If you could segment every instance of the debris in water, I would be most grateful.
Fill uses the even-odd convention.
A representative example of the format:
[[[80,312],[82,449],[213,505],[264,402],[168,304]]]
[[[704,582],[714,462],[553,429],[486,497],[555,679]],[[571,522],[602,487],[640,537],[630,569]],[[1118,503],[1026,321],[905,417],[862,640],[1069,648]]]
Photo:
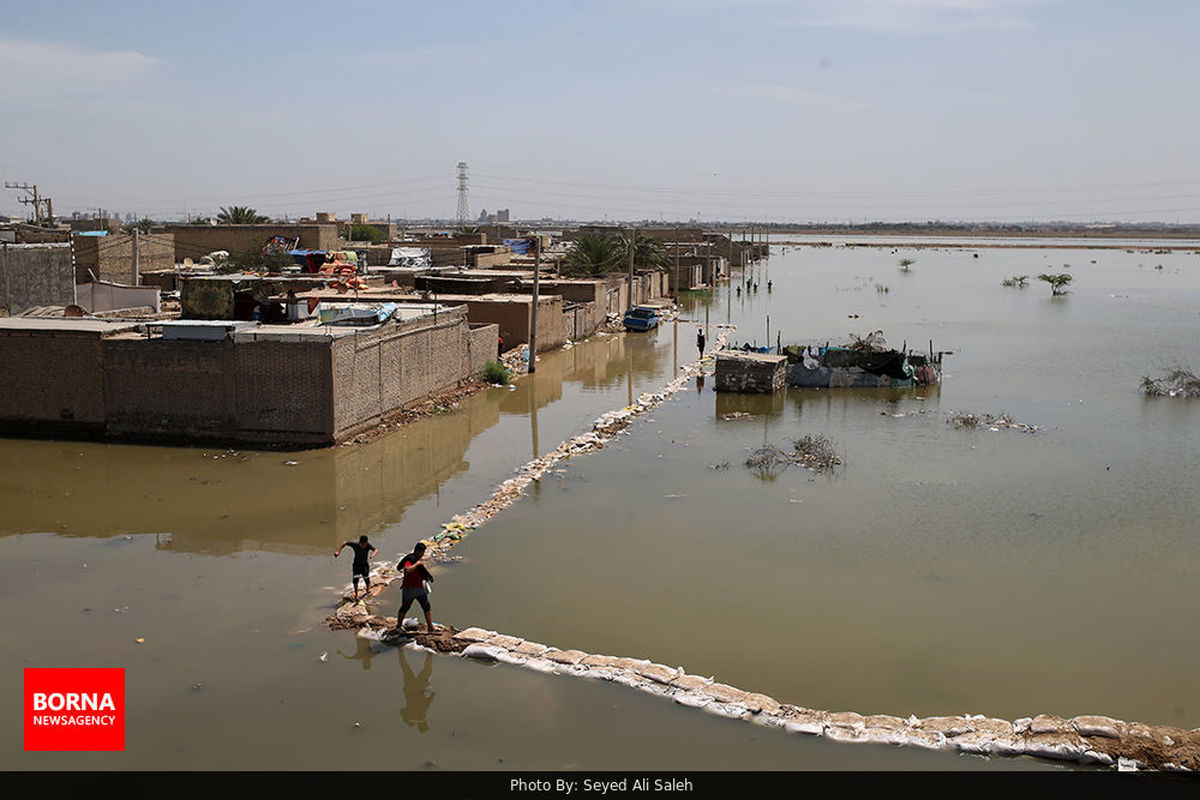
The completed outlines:
[[[829,471],[845,462],[838,453],[832,440],[822,434],[808,434],[793,442],[793,450],[788,452],[769,444],[758,448],[752,452],[745,462],[746,466],[756,473],[760,478],[772,478],[790,466],[794,465],[801,466],[814,472]]]
[[[1143,376],[1141,383],[1141,389],[1147,396],[1193,398],[1200,397],[1200,378],[1190,370],[1177,366],[1168,371],[1165,376],[1153,379],[1148,376]]]
[[[947,421],[957,429],[975,429],[981,427],[985,427],[992,431],[998,431],[1002,429],[1016,430],[1028,433],[1035,433],[1045,429],[1041,426],[1016,422],[1011,417],[1005,413],[997,415],[988,414],[978,415],[968,412],[952,412]]]

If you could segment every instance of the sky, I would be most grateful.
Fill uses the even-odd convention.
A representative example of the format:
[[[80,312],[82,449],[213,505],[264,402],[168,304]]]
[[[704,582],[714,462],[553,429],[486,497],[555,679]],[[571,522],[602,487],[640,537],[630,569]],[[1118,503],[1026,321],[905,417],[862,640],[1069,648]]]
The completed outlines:
[[[831,222],[898,221],[1199,222],[1200,218],[1200,46],[1200,2],[1175,0],[518,0],[506,2],[267,2],[73,2],[0,0],[0,181],[37,184],[59,215],[103,208],[162,220],[211,215],[221,206],[245,205],[272,216],[365,212],[376,218],[454,218],[457,207],[456,164],[467,162],[470,216],[507,207],[514,219]],[[2,189],[0,215],[23,215],[22,192]]]

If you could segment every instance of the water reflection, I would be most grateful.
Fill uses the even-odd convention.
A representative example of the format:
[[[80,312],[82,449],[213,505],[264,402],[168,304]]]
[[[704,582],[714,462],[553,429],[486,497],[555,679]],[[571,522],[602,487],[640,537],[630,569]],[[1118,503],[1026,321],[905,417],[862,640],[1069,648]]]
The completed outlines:
[[[498,422],[501,411],[495,394],[483,393],[462,404],[451,425],[439,417],[421,420],[394,434],[360,446],[299,453],[246,452],[81,443],[56,443],[7,440],[0,443],[0,485],[3,489],[5,514],[0,524],[0,536],[43,531],[72,536],[108,537],[116,534],[169,531],[172,537],[161,545],[177,551],[223,554],[243,549],[268,549],[284,552],[315,552],[326,549],[330,542],[355,537],[399,516],[408,505],[470,467],[464,456],[473,438]]]
[[[777,417],[783,412],[787,392],[782,391],[761,394],[717,393],[715,399],[715,416],[720,419],[737,415],[744,415],[770,417]]]
[[[427,718],[428,711],[436,694],[430,687],[433,665],[433,654],[428,652],[424,653],[424,664],[419,674],[414,674],[407,657],[405,647],[396,647],[399,663],[403,673],[405,706],[400,709],[400,717],[411,727],[415,727],[419,732],[424,733],[430,730]]]
[[[340,648],[336,651],[343,659],[354,661],[360,661],[363,670],[369,670],[371,667],[371,661],[378,654],[373,648],[373,643],[369,640],[355,636],[356,650],[353,654],[346,654]]]
[[[509,473],[513,466],[576,433],[598,415],[664,383],[669,364],[665,341],[652,334],[602,336],[541,357],[536,374],[518,379],[513,390],[490,389],[465,398],[454,412],[426,417],[362,445],[292,453],[0,439],[0,536],[46,531],[72,537],[109,537],[122,534],[160,533],[159,549],[220,555],[258,549],[289,553],[321,553],[335,543],[400,522],[413,505],[429,498],[430,514],[446,503],[455,511],[481,500],[480,492]],[[503,415],[528,419],[528,446],[516,449],[510,435],[522,426],[503,426],[493,434]],[[448,484],[469,496],[442,497]],[[481,437],[487,444],[467,455]]]

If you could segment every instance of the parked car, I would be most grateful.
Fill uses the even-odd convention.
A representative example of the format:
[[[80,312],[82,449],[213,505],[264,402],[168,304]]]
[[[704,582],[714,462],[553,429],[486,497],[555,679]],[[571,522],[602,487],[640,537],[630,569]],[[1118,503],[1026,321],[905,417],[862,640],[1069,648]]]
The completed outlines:
[[[627,331],[648,331],[658,326],[660,319],[656,310],[652,308],[643,306],[639,306],[631,309],[624,315],[624,325]]]

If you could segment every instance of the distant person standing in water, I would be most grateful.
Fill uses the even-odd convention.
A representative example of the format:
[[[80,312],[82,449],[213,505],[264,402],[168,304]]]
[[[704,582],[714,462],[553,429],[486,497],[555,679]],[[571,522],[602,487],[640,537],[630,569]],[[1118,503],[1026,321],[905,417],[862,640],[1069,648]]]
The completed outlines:
[[[370,584],[369,577],[369,559],[370,555],[377,552],[377,548],[371,545],[366,535],[361,535],[358,542],[346,541],[334,553],[334,558],[338,557],[344,548],[349,547],[354,551],[354,558],[352,566],[352,580],[354,588],[354,601],[358,602],[358,585],[360,578],[364,583],[364,598],[369,595]]]
[[[402,586],[402,602],[397,617],[397,627],[402,629],[405,614],[415,600],[420,605],[424,613],[427,632],[434,633],[434,627],[431,615],[431,606],[426,582],[433,582],[434,579],[425,566],[423,561],[426,545],[419,541],[415,546],[413,552],[403,557],[398,566],[403,575]]]
[[[698,329],[696,341],[700,357],[703,358],[706,342],[706,341],[703,329]]]

